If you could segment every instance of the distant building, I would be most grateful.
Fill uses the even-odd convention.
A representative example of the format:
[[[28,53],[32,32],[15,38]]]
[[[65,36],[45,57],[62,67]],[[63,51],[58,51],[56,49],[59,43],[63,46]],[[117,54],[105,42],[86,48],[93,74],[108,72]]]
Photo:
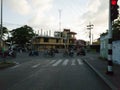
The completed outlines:
[[[108,34],[104,35],[103,34],[100,38],[100,56],[106,59],[107,59],[108,53]]]
[[[43,50],[47,48],[47,49],[54,48],[61,49],[68,48],[75,45],[76,37],[75,38],[76,33],[75,32],[71,32],[70,29],[64,29],[63,32],[55,31],[54,33],[54,37],[48,36],[38,36],[34,37],[31,41],[32,45],[32,48],[35,50],[39,50],[37,51]]]
[[[108,57],[108,34],[104,35],[103,34],[100,38],[100,56],[103,58],[107,59]],[[120,40],[115,40],[117,41],[113,41],[112,44],[112,59],[114,63],[120,64]]]
[[[75,44],[76,42],[76,45],[82,46],[80,47],[85,46],[86,46],[86,41],[82,40],[78,39],[80,40],[76,40]]]
[[[113,56],[112,56],[114,64],[115,63],[120,64],[120,40],[115,40],[117,41],[113,41],[112,45],[113,51]]]

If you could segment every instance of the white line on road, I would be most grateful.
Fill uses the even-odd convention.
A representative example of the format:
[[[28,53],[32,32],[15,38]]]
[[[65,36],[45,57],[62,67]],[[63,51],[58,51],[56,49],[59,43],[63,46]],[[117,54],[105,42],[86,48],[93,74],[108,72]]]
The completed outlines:
[[[52,64],[52,66],[57,66],[60,62],[61,64],[62,60],[58,60],[56,63]]]
[[[65,64],[66,66],[69,60],[67,59],[61,64],[65,66]]]
[[[34,68],[35,68],[39,66],[40,64],[41,66],[40,62],[39,64],[37,64],[31,67]]]
[[[11,67],[11,69],[14,69],[20,66],[19,63],[18,65]]]
[[[81,60],[82,59],[77,59],[79,65],[83,64]]]
[[[53,60],[48,64],[51,64],[55,62],[57,60]]]
[[[75,60],[72,60],[72,64],[70,65],[75,65]]]

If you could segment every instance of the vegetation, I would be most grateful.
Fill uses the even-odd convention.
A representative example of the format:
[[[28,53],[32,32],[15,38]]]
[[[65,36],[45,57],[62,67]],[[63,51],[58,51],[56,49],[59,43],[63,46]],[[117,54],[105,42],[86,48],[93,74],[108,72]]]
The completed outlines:
[[[6,27],[3,27],[2,38],[4,38],[5,37],[5,34],[8,34],[8,29]],[[1,35],[1,31],[0,31],[0,35]],[[0,29],[0,30],[2,30]]]
[[[114,22],[112,26],[112,37],[113,41],[120,40],[120,19],[119,19],[115,21]],[[107,32],[101,34],[101,36],[107,35],[108,33],[108,29]]]
[[[108,34],[108,29],[106,32],[101,34],[100,36],[104,36]]]
[[[118,19],[119,20],[115,21],[112,27],[113,27],[113,41],[120,40],[120,20]]]
[[[11,62],[0,62],[0,69],[2,69],[16,65],[15,63]]]
[[[34,33],[32,28],[29,26],[25,25],[25,26],[18,28],[15,29],[11,31],[11,33],[12,37],[10,38],[14,44],[16,44],[22,47],[25,47],[23,46],[27,43],[30,43],[30,39],[31,40],[34,35],[35,37],[35,33]]]

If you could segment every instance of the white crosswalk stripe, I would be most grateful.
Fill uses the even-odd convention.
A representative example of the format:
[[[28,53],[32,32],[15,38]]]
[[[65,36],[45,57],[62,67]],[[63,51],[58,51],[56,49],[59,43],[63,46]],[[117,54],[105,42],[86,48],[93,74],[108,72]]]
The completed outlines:
[[[62,60],[58,60],[56,63],[52,64],[52,66],[56,66],[62,62]]]
[[[52,60],[45,66],[51,65],[50,66],[54,67],[59,65],[66,66],[69,64],[72,66],[78,65],[82,65],[83,64],[82,60],[78,58],[79,59],[71,59],[73,60],[66,59]],[[35,67],[40,66],[38,65],[34,66],[32,67]]]
[[[56,61],[58,60],[54,60],[50,61],[47,65],[46,63],[46,66],[42,66],[45,67],[52,64]]]
[[[53,67],[60,65],[63,66],[69,66],[82,65],[83,63],[81,59],[79,58],[75,59],[66,59],[52,60],[47,60],[45,65],[43,65],[40,63],[38,63],[32,66],[32,68],[36,68],[41,66],[44,67],[52,66]],[[19,65],[15,67],[12,68],[15,68],[19,66]]]
[[[49,64],[53,64],[56,60],[52,60]]]
[[[72,60],[72,64],[70,65],[75,65],[75,60],[76,59]]]
[[[33,66],[31,67],[34,68],[35,68],[39,66],[41,64],[37,64]]]
[[[67,59],[61,64],[64,66],[66,66],[68,64],[69,60]]]
[[[81,60],[82,59],[77,59],[79,65],[83,64]]]

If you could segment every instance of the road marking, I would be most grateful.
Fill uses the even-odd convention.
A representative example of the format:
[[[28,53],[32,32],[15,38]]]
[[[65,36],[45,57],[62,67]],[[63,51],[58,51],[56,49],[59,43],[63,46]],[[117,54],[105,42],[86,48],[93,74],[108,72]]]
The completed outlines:
[[[39,66],[40,64],[41,66],[40,62],[39,64],[37,64],[31,67],[34,68],[35,68]]]
[[[67,59],[61,64],[64,66],[66,66],[69,60]]]
[[[57,60],[53,60],[48,64],[51,64],[55,62]]]
[[[54,63],[56,60],[53,60],[44,66],[42,67],[45,67]]]
[[[70,65],[75,65],[75,60],[72,60],[72,64]]]
[[[57,66],[60,62],[61,64],[62,60],[58,60],[56,63],[52,64],[52,66]]]
[[[19,63],[18,65],[11,67],[11,69],[14,69],[20,66]]]
[[[83,64],[81,60],[82,59],[77,59],[79,65]]]

